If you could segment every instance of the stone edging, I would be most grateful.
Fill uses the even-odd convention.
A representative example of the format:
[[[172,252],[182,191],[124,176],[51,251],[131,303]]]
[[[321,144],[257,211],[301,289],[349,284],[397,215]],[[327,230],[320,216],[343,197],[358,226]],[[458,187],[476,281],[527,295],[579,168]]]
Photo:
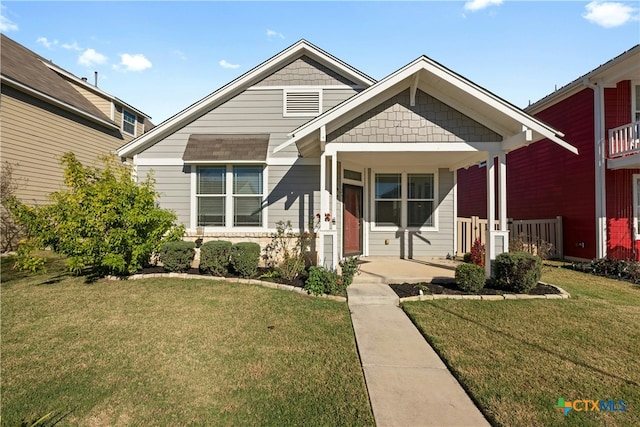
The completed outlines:
[[[523,299],[566,299],[570,298],[570,294],[563,289],[555,285],[541,281],[540,283],[556,288],[559,292],[559,294],[547,294],[539,295],[517,294],[489,295],[459,295],[437,294],[428,294],[408,297],[400,298],[400,302],[411,301],[420,301],[442,299],[454,299],[477,300],[491,300],[495,301]]]
[[[111,280],[137,280],[151,278],[168,278],[191,279],[223,281],[233,283],[251,284],[258,285],[269,288],[295,292],[301,294],[312,297],[324,298],[335,301],[346,302],[346,298],[344,297],[324,294],[319,296],[311,295],[305,290],[299,287],[254,279],[232,278],[213,276],[199,275],[184,273],[161,273],[139,274],[135,274],[127,277],[107,276],[106,279]]]

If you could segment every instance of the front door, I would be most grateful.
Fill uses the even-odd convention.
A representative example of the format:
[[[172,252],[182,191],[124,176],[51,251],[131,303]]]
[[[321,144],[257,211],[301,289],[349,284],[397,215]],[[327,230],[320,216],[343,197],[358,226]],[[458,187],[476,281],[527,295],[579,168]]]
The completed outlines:
[[[343,256],[361,255],[363,253],[362,248],[362,235],[363,237],[362,224],[363,190],[362,187],[352,185],[344,184],[343,189],[343,203],[344,207],[343,218]]]

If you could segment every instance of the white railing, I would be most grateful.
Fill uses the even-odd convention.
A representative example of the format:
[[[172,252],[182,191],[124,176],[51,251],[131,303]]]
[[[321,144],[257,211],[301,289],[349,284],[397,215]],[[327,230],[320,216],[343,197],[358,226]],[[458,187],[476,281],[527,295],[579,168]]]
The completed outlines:
[[[563,258],[563,241],[562,216],[557,217],[552,219],[517,220],[508,219],[510,239],[512,243],[518,240],[520,245],[526,247],[530,251],[534,253],[545,245],[550,244],[552,248],[550,252],[551,257],[556,258]],[[488,220],[474,216],[470,218],[457,217],[457,254],[463,254],[470,251],[474,241],[478,239],[481,243],[485,244],[487,239]],[[496,221],[494,226],[497,231],[500,222]]]
[[[637,153],[640,153],[640,120],[632,123],[609,130],[609,158],[615,158]]]

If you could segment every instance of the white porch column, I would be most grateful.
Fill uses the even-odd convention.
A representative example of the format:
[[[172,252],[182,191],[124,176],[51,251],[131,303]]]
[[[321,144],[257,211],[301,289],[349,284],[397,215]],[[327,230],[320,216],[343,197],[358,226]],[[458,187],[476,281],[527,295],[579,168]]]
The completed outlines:
[[[333,248],[332,255],[333,259],[332,266],[333,269],[337,268],[338,264],[339,254],[337,226],[337,195],[338,191],[337,184],[338,169],[337,160],[337,152],[332,154],[331,177],[331,228],[333,231]]]
[[[487,180],[487,240],[485,243],[485,274],[487,278],[491,278],[492,267],[492,263],[495,259],[495,226],[494,226],[496,214],[495,209],[495,167],[494,162],[495,154],[492,152],[489,153],[486,165]]]

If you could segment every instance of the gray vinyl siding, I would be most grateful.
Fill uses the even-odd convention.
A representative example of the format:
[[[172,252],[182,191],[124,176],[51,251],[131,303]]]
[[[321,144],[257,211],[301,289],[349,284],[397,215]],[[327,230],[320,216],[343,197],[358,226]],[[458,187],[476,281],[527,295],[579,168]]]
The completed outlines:
[[[138,179],[143,181],[151,170],[156,181],[155,190],[160,194],[159,203],[161,208],[171,210],[175,212],[178,218],[178,222],[183,224],[188,228],[190,224],[190,200],[191,194],[190,185],[190,166],[187,165],[183,166],[137,166]]]
[[[417,90],[415,106],[411,106],[408,88],[329,134],[326,142],[345,142],[349,143],[376,142],[462,142],[466,141],[483,142],[501,141],[501,136],[472,119],[422,91]]]
[[[454,173],[446,169],[438,169],[438,231],[405,232],[389,231],[370,231],[369,252],[370,256],[438,257],[442,257],[448,253],[453,254],[454,200],[453,188],[454,184]],[[389,245],[385,245],[385,239],[389,239]]]
[[[310,219],[320,210],[320,178],[320,166],[293,165],[295,166],[268,166],[268,178],[269,188],[267,194],[268,218],[268,228],[273,229],[277,221],[291,221],[293,228],[302,230],[308,227]]]
[[[324,267],[329,268],[332,266],[333,252],[333,235],[327,234],[324,238],[324,247],[322,248],[324,257]]]
[[[149,148],[139,155],[140,158],[174,158],[181,159],[190,134],[249,134],[266,133],[271,135],[269,149],[269,156],[278,157],[297,157],[298,153],[295,144],[278,153],[272,154],[274,148],[284,142],[289,138],[288,134],[301,125],[312,119],[311,117],[283,117],[283,89],[268,89],[266,90],[249,90],[240,94]],[[323,112],[357,93],[354,89],[343,88],[334,90],[323,89]]]

